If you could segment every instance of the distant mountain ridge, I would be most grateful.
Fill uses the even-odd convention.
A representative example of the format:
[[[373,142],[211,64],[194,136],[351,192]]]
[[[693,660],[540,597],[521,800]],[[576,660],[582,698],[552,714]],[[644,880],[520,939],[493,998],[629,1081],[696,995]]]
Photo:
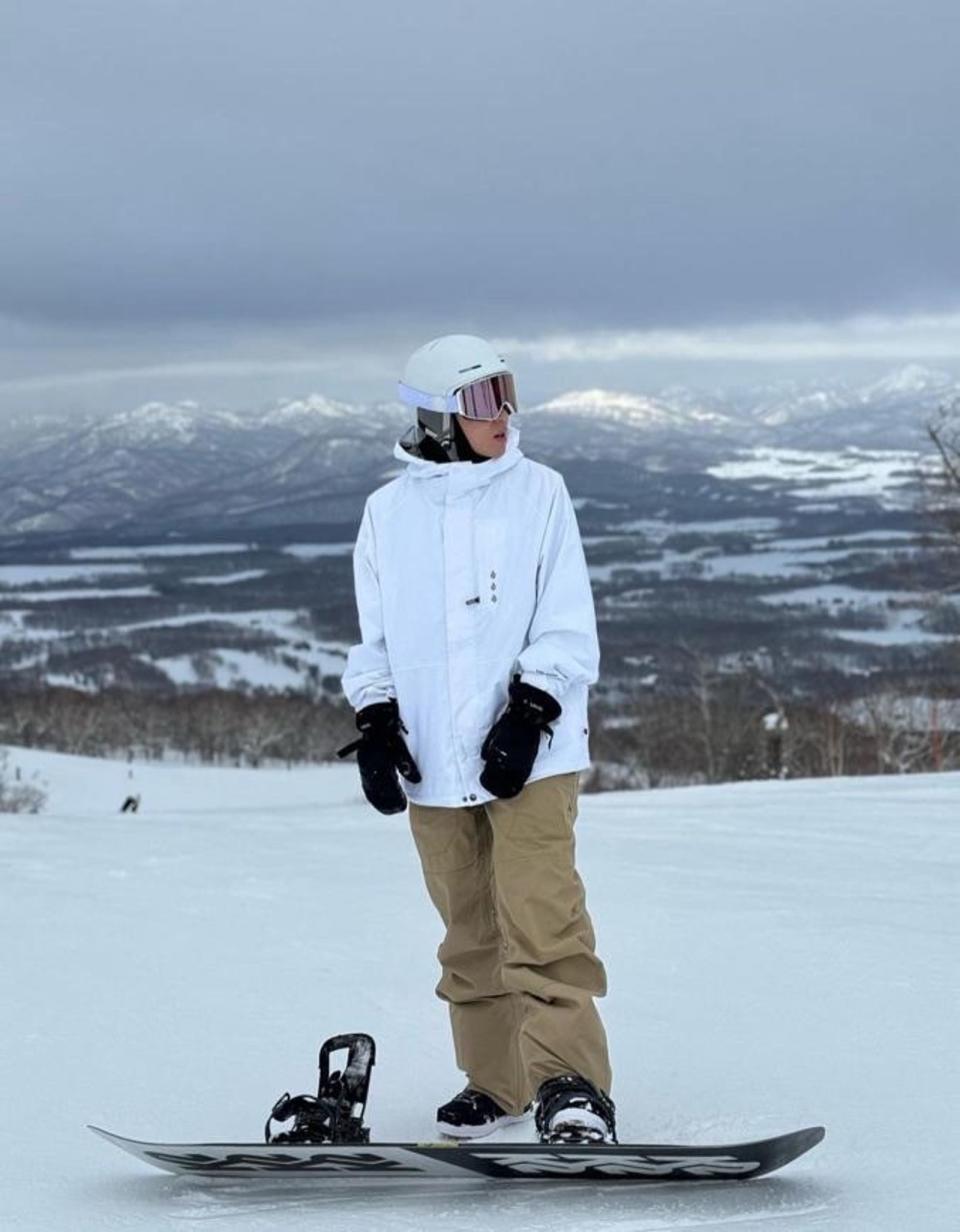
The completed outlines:
[[[567,391],[532,410],[598,416],[649,430],[705,428],[734,437],[740,445],[785,445],[809,448],[865,444],[882,448],[912,448],[923,442],[927,419],[940,405],[960,399],[960,380],[947,373],[912,364],[893,371],[879,381],[856,386],[842,381],[822,383],[789,381],[708,393],[683,386],[671,386],[652,396],[612,390],[595,389]]]
[[[391,447],[409,421],[409,412],[397,403],[353,404],[315,393],[245,412],[203,406],[188,400],[175,403],[151,402],[110,415],[12,417],[0,422],[0,536],[46,533],[159,533],[165,529],[196,532],[212,527],[346,522],[356,518],[363,496],[397,469]],[[868,384],[784,382],[729,391],[706,392],[674,385],[654,395],[596,388],[567,391],[535,406],[524,407],[519,420],[525,450],[553,465],[577,458],[692,470],[739,448],[779,446],[812,450],[846,447],[914,449],[926,446],[925,427],[938,407],[960,398],[960,379],[912,363]]]

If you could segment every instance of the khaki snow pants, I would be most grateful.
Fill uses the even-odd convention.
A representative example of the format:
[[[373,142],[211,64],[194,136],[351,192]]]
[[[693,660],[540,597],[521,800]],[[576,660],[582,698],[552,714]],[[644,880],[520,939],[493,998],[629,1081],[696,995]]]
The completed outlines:
[[[447,929],[437,954],[443,971],[435,993],[449,1005],[456,1060],[472,1087],[486,1093],[511,1114],[519,1114],[546,1078],[577,1072],[609,1094],[611,1078],[605,1033],[593,999],[606,993],[606,972],[595,952],[595,934],[586,908],[584,887],[575,867],[574,824],[578,810],[579,772],[568,772],[528,782],[517,796],[468,807],[409,806],[410,820],[428,891]]]

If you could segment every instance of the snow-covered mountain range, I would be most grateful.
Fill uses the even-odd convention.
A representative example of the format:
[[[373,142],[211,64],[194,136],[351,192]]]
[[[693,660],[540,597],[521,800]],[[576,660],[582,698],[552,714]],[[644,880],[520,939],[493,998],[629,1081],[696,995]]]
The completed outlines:
[[[777,445],[811,449],[849,445],[909,449],[924,440],[926,424],[939,407],[960,399],[960,378],[913,363],[888,374],[882,379],[859,386],[843,382],[823,383],[788,381],[709,392],[683,386],[671,386],[652,396],[613,390],[593,389],[568,391],[532,409],[557,414],[592,416],[650,432],[676,431],[723,436],[741,445]]]
[[[82,530],[118,532],[165,528],[341,522],[355,515],[357,498],[395,471],[391,445],[407,423],[407,411],[396,403],[353,404],[313,394],[244,413],[187,402],[150,402],[109,416],[14,416],[0,422],[0,536]],[[775,446],[811,450],[858,446],[895,449],[924,448],[927,424],[940,407],[960,400],[960,378],[911,364],[869,384],[787,382],[708,392],[676,385],[652,394],[600,389],[569,390],[524,410],[519,421],[526,449],[549,463],[578,458],[609,459],[641,466],[697,468],[744,447]]]

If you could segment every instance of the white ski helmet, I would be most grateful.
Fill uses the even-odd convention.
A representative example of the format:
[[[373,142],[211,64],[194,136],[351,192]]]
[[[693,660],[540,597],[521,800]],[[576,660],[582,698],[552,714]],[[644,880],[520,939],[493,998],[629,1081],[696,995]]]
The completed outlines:
[[[479,419],[497,419],[506,404],[509,414],[518,410],[514,379],[505,358],[485,340],[476,336],[455,334],[433,339],[410,355],[398,386],[399,399],[417,410],[417,426],[450,453],[456,415]]]

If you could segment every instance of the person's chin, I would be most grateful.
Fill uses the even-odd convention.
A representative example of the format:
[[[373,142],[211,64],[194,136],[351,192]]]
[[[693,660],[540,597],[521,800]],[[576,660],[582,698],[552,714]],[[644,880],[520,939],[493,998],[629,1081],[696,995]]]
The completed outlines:
[[[476,452],[487,458],[493,458],[501,456],[504,452],[506,447],[506,438],[502,439],[495,439],[486,443],[482,446],[474,446]]]

